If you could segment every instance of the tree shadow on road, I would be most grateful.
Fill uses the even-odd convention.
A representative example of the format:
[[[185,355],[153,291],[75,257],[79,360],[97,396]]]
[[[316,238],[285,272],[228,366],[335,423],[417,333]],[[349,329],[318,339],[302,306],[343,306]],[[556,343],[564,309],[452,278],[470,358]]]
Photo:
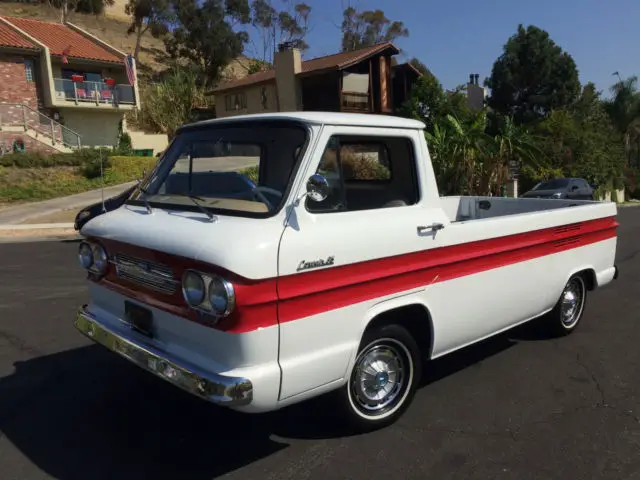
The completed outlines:
[[[315,439],[347,436],[351,433],[335,414],[330,398],[322,397],[269,414],[247,415],[220,408],[194,397],[134,366],[97,345],[80,348],[16,363],[14,374],[0,379],[0,431],[25,455],[44,472],[60,480],[115,478],[122,480],[146,478],[160,479],[167,478],[211,479],[282,451],[290,445],[288,439]],[[423,384],[432,383],[511,347],[515,343],[504,334],[430,363]]]

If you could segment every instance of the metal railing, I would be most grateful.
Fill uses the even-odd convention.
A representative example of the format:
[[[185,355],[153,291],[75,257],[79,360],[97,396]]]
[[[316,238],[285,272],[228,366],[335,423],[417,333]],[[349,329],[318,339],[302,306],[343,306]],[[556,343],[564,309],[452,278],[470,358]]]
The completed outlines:
[[[110,86],[102,82],[94,82],[90,81],[76,82],[66,79],[54,78],[54,88],[57,100],[73,102],[77,104],[86,103],[94,103],[98,105],[104,104],[117,106],[121,104],[132,105],[136,104],[133,86],[129,85],[119,84],[114,86]]]
[[[24,104],[20,104],[0,103],[0,131],[4,127],[22,127],[25,131],[33,130],[37,137],[41,135],[51,141],[52,145],[61,144],[69,148],[74,149],[81,148],[81,137],[78,133],[74,131],[36,110]]]

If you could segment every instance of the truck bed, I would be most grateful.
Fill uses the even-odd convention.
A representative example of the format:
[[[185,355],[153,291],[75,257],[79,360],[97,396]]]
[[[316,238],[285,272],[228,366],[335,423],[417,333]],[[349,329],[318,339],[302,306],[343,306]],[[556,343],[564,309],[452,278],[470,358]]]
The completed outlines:
[[[584,200],[508,198],[500,197],[465,196],[448,196],[441,198],[441,206],[452,223],[494,218],[505,216],[541,212],[551,210],[599,205],[604,202]]]

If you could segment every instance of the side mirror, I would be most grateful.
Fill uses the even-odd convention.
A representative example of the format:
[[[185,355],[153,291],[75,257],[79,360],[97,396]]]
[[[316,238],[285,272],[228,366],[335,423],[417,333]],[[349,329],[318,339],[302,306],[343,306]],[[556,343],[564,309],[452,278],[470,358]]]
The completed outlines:
[[[307,195],[312,201],[317,202],[321,202],[325,200],[329,194],[329,184],[326,178],[319,174],[313,174],[308,180],[306,185]]]
[[[573,185],[571,188],[572,191],[574,191],[578,189],[579,187],[577,185]]]

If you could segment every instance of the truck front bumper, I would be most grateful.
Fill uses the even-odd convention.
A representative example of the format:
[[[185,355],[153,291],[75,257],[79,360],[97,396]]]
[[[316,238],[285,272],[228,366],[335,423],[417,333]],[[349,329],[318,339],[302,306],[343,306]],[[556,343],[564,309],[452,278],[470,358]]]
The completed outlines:
[[[250,404],[253,398],[253,385],[247,378],[230,377],[202,371],[196,367],[189,365],[154,347],[144,343],[130,335],[124,330],[118,332],[103,323],[88,311],[85,305],[78,310],[74,326],[82,333],[95,342],[104,346],[142,368],[162,378],[170,383],[212,403],[229,407],[238,407]]]

